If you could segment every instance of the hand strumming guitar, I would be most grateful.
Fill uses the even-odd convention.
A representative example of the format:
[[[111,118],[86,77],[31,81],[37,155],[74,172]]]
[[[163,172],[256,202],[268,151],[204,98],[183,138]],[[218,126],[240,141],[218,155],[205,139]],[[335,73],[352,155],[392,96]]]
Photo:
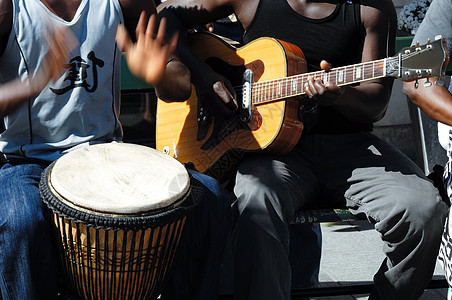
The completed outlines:
[[[210,70],[204,70],[202,78],[197,79],[198,76],[192,75],[194,82],[197,87],[198,97],[203,107],[207,109],[214,114],[219,114],[225,117],[230,117],[238,107],[236,98],[236,94],[232,85],[228,79]]]
[[[231,117],[238,108],[235,91],[230,81],[226,78],[212,70],[203,64],[198,64],[195,72],[192,69],[192,79],[196,89],[198,100],[198,126],[197,139],[202,140],[206,135],[212,120],[211,116],[213,116],[214,122],[213,130],[211,135],[202,148],[206,149],[220,141],[218,140],[220,133],[225,127],[226,120]]]

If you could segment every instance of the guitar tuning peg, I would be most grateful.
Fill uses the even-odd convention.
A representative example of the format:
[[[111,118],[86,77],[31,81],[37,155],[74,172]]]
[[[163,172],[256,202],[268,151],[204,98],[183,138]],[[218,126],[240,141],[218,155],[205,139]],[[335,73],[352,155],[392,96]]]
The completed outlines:
[[[427,77],[426,82],[424,82],[424,87],[429,87],[433,84],[429,81],[429,77],[428,79]]]
[[[417,89],[419,85],[417,78],[414,85],[415,89]]]
[[[442,35],[436,35],[435,38],[435,40],[439,40],[442,39]]]

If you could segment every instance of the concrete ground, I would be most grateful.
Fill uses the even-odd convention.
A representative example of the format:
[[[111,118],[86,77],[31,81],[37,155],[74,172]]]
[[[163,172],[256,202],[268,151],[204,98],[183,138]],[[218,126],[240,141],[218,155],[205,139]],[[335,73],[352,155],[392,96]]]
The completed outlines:
[[[383,244],[380,239],[379,235],[367,221],[353,221],[347,222],[321,223],[322,235],[322,253],[319,278],[321,287],[333,287],[362,284],[368,286],[373,284],[373,275],[378,269],[384,257],[382,250]],[[370,294],[366,294],[355,294],[336,296],[305,296],[295,295],[292,300],[354,300],[352,299],[367,300]],[[426,289],[420,300],[447,300],[447,288],[437,288],[435,289]],[[220,298],[222,300],[233,300],[230,288],[230,278],[223,278],[222,291]],[[444,272],[437,261],[433,279],[444,279]],[[346,255],[352,252],[356,254],[352,256]]]
[[[379,237],[379,235],[368,222],[364,221],[350,222],[322,223],[322,255],[319,279],[322,286],[332,286],[361,283],[366,284],[371,284],[373,275],[378,269],[384,257],[381,251],[383,244]],[[423,300],[447,300],[447,288],[440,288],[438,289],[427,289],[420,299]],[[360,295],[354,295],[327,297],[316,297],[307,299],[330,300],[368,299],[368,294]],[[434,278],[444,278],[444,273],[438,262],[437,262],[434,274]],[[355,253],[354,257],[345,256],[352,251]],[[361,249],[361,251],[356,251],[356,249]],[[347,257],[346,262],[343,257]]]

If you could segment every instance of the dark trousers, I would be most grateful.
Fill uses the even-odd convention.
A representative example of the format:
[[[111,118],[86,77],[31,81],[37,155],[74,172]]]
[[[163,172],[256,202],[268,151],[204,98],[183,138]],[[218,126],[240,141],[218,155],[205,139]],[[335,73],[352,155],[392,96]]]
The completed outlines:
[[[350,134],[346,135],[311,135],[303,138],[292,152],[284,157],[252,156],[243,161],[237,174],[234,192],[237,198],[233,206],[232,251],[234,266],[234,291],[236,299],[254,299],[289,300],[291,284],[291,270],[289,260],[290,237],[288,224],[297,210],[312,207],[334,207],[346,205],[354,214],[363,213],[381,235],[384,244],[383,251],[386,257],[374,277],[375,285],[373,297],[384,299],[417,299],[432,278],[445,218],[448,208],[441,198],[438,191],[417,166],[398,150],[370,134]]]

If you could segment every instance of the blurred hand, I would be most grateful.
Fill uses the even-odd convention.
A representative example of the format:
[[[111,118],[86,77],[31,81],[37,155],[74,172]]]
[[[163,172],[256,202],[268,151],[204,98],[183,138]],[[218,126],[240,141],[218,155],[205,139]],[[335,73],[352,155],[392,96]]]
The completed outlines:
[[[46,36],[49,46],[49,51],[45,56],[35,75],[31,78],[29,78],[29,84],[31,89],[31,93],[34,94],[38,93],[47,85],[50,80],[57,80],[63,73],[65,69],[63,67],[67,62],[70,52],[75,49],[79,43],[71,30],[65,27],[58,27],[51,30]]]
[[[77,40],[70,29],[64,27],[50,28],[46,36],[49,46],[49,50],[33,76],[30,76],[26,81],[22,81],[21,78],[17,78],[0,86],[0,117],[3,117],[13,112],[31,97],[40,93],[44,87],[48,84],[50,80],[56,80],[62,75],[64,70],[63,66],[67,61],[70,53],[78,44]]]
[[[142,11],[136,30],[137,43],[133,43],[127,31],[124,26],[120,24],[117,31],[116,40],[120,48],[125,54],[126,59],[129,69],[134,75],[143,79],[150,84],[158,83],[164,76],[169,57],[175,50],[177,43],[178,35],[176,34],[165,44],[165,36],[166,20],[162,18],[156,35],[155,31],[157,23],[157,18],[155,14],[151,15],[148,22],[146,22],[146,15]]]

